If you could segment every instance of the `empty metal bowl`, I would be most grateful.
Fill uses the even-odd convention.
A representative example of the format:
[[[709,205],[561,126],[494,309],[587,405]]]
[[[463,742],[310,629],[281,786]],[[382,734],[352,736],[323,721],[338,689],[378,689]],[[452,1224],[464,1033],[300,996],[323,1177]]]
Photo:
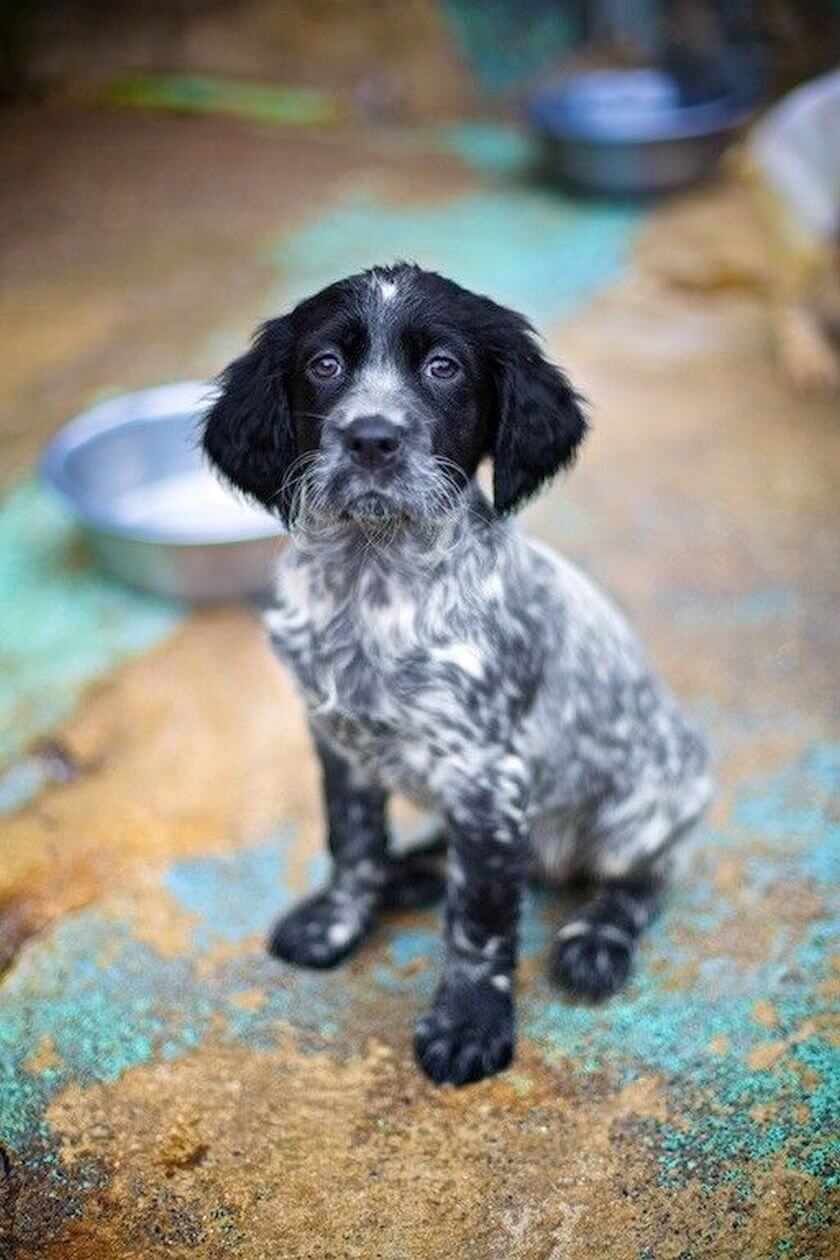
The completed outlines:
[[[543,141],[550,172],[562,181],[587,190],[611,194],[645,194],[665,191],[691,183],[709,174],[737,128],[748,116],[752,107],[743,93],[732,91],[686,102],[675,77],[658,69],[629,70],[603,70],[579,73],[544,87],[533,94],[526,106],[528,120]]]
[[[41,462],[42,479],[58,494],[80,524],[94,556],[105,569],[132,585],[161,595],[195,601],[229,599],[257,594],[269,586],[283,528],[275,517],[243,502],[219,483],[205,462],[197,442],[197,424],[209,398],[207,383],[185,382],[125,394],[89,409],[64,426],[46,447]]]

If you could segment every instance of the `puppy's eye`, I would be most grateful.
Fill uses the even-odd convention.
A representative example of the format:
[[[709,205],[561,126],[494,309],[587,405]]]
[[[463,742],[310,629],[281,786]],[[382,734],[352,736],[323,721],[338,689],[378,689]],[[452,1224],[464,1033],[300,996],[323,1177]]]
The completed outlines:
[[[446,355],[435,354],[424,365],[424,374],[436,380],[450,380],[457,376],[461,370],[460,364],[454,359]]]
[[[329,380],[338,378],[343,373],[343,364],[337,355],[330,353],[317,356],[309,363],[308,368],[311,375],[320,380]]]

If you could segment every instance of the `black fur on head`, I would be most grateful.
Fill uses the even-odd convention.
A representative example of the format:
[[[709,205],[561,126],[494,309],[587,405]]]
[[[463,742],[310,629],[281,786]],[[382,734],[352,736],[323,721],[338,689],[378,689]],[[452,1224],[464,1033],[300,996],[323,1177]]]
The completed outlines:
[[[286,371],[292,348],[292,331],[288,317],[266,321],[256,332],[249,350],[226,367],[217,380],[218,395],[204,422],[203,447],[212,462],[232,485],[280,515],[284,515],[282,496],[284,479],[295,458],[295,442],[286,382]]]
[[[528,332],[523,332],[518,352],[502,368],[498,426],[494,446],[494,500],[497,510],[502,513],[513,511],[539,490],[546,481],[572,462],[587,429],[581,398],[573,388],[563,372],[544,357]]]
[[[289,517],[304,478],[318,510],[349,521],[371,514],[411,521],[445,509],[473,477],[483,455],[494,460],[494,502],[498,513],[512,512],[573,458],[587,427],[581,400],[561,370],[546,360],[526,319],[441,277],[407,264],[365,272],[333,285],[298,305],[288,316],[268,321],[258,330],[250,350],[227,367],[218,380],[219,393],[205,420],[203,443],[209,458],[232,484],[283,517]]]
[[[494,382],[495,404],[490,453],[493,459],[494,504],[498,512],[505,514],[516,510],[560,470],[571,464],[587,431],[583,399],[572,386],[563,371],[547,359],[541,350],[535,331],[524,317],[485,298],[480,298],[487,321],[481,332],[491,350],[489,360]]]

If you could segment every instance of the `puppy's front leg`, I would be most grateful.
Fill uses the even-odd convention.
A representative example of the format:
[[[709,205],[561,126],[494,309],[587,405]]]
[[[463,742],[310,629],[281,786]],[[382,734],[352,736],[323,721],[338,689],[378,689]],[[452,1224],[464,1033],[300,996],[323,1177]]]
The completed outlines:
[[[507,757],[470,785],[450,814],[450,857],[446,930],[447,951],[442,978],[431,1007],[419,1023],[415,1035],[415,1051],[420,1065],[434,1082],[459,1085],[478,1080],[503,1069],[512,1059],[514,1044],[513,982],[516,963],[519,910],[527,860],[525,789],[523,769],[517,758]]]
[[[369,932],[388,885],[389,868],[385,814],[386,796],[381,789],[361,781],[347,762],[320,741],[315,741],[322,768],[323,792],[328,834],[328,846],[334,863],[330,885],[322,892],[305,900],[277,922],[269,938],[269,951],[285,961],[302,966],[325,968],[336,965],[354,950]]]

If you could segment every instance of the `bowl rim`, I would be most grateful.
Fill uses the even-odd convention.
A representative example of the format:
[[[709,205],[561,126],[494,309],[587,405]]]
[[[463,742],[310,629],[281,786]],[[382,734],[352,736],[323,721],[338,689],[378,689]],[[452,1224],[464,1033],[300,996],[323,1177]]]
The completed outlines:
[[[650,68],[639,67],[630,69],[592,69],[552,79],[535,89],[526,100],[526,115],[531,125],[546,138],[561,143],[582,143],[606,148],[636,146],[685,141],[718,135],[725,135],[741,126],[756,107],[743,96],[733,91],[691,104],[651,112],[642,125],[624,120],[615,114],[608,129],[592,115],[572,107],[571,96],[587,83],[633,77],[648,73]]]
[[[106,510],[82,502],[72,480],[67,473],[68,456],[104,433],[156,421],[163,422],[177,415],[193,415],[197,421],[212,401],[213,382],[191,380],[170,383],[114,395],[80,412],[59,428],[43,449],[38,464],[40,478],[79,522],[93,531],[123,540],[176,547],[198,548],[227,546],[234,547],[282,537],[286,531],[278,518],[267,517],[266,525],[234,538],[222,533],[198,538],[193,534],[186,535],[171,527],[137,526],[120,523]]]

